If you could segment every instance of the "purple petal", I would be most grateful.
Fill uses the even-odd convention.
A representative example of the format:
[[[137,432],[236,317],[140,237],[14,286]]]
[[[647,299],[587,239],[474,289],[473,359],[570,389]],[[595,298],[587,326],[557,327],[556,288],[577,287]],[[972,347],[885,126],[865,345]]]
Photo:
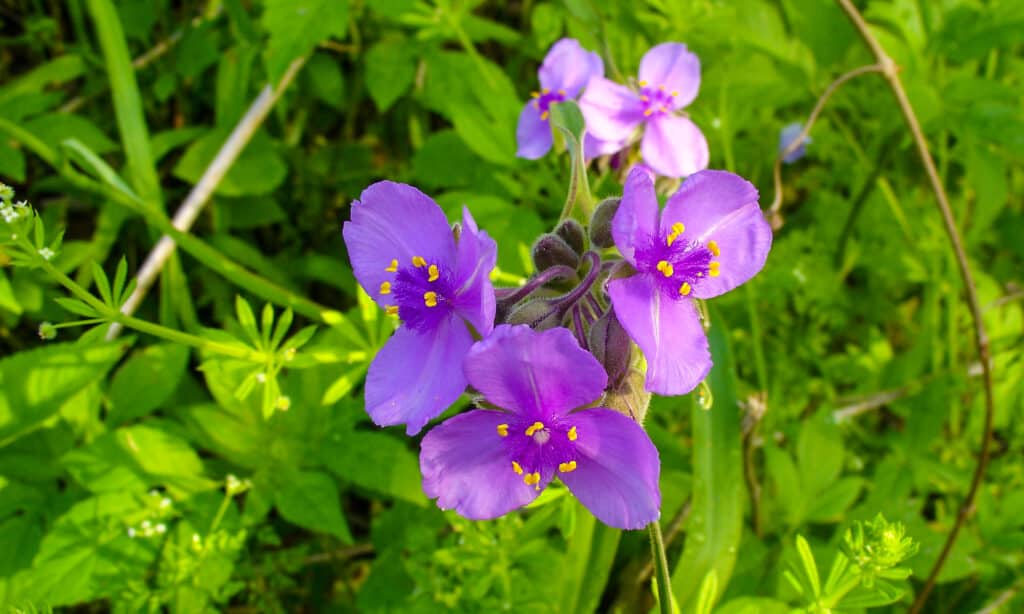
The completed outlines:
[[[624,185],[623,196],[619,207],[612,221],[612,235],[616,246],[628,262],[635,264],[635,251],[637,247],[644,247],[657,232],[659,207],[652,176],[642,167],[634,167],[630,172]]]
[[[455,244],[449,223],[440,207],[431,199],[413,186],[382,180],[366,188],[358,201],[354,201],[351,208],[351,220],[343,225],[343,234],[355,276],[363,288],[380,306],[394,304],[394,295],[381,295],[378,290],[382,282],[393,280],[394,274],[386,271],[394,258],[407,265],[414,256],[420,256],[431,262],[451,266],[455,259]]]
[[[454,509],[462,516],[476,520],[495,518],[531,502],[540,492],[533,486],[527,485],[513,470],[505,448],[496,434],[497,425],[508,422],[508,415],[503,412],[484,410],[474,410],[453,417],[428,432],[421,443],[420,465],[423,476],[423,488],[428,497],[436,499],[440,509]]]
[[[638,95],[628,88],[601,77],[595,77],[589,83],[580,101],[580,106],[584,116],[588,132],[598,139],[615,142],[624,142],[629,138],[643,119],[643,107]]]
[[[599,139],[589,133],[585,133],[584,140],[584,158],[588,161],[603,155],[608,155],[616,153],[624,148],[626,144],[625,142],[608,141]]]
[[[479,230],[468,208],[464,207],[462,229],[457,246],[456,278],[458,286],[455,293],[454,307],[457,314],[471,324],[480,336],[486,336],[493,328],[496,306],[494,289],[489,276],[496,263],[497,249],[496,242],[484,231]]]
[[[696,310],[691,300],[671,297],[663,293],[659,284],[647,275],[637,275],[628,278],[613,280],[608,286],[616,316],[646,357],[647,369],[645,388],[651,392],[667,396],[687,394],[707,376],[712,364],[706,337]]]
[[[568,329],[558,328],[537,332],[524,325],[514,326],[500,325],[485,339],[475,344],[466,357],[463,368],[470,384],[488,400],[499,407],[529,416],[546,417],[562,415],[597,399],[607,383],[607,376],[603,368],[591,354],[580,348],[575,338]]]
[[[700,83],[700,62],[697,56],[688,50],[685,44],[668,42],[660,44],[650,49],[642,58],[638,75],[640,80],[651,87],[664,87],[666,91],[674,92],[672,109],[678,109],[687,106],[696,98]]]
[[[605,524],[622,529],[640,529],[659,518],[660,512],[660,493],[658,484],[660,469],[658,452],[647,434],[636,422],[617,412],[602,407],[571,414],[571,419],[577,428],[578,436],[575,447],[579,455],[576,469],[568,473],[560,473],[559,477],[583,505]]]
[[[546,56],[539,70],[539,79],[542,87],[554,91],[564,90],[566,98],[574,99],[593,76],[600,77],[604,74],[603,62],[598,54],[584,50],[577,40],[565,38],[560,40],[553,45]]]
[[[685,177],[707,167],[709,158],[708,143],[699,128],[688,118],[669,115],[663,115],[653,119],[647,125],[641,145],[641,153],[644,159],[658,174],[669,177]]]
[[[533,102],[528,102],[523,109],[519,117],[516,134],[518,147],[516,155],[521,158],[534,160],[543,157],[550,149],[552,145],[552,139],[551,128],[548,121],[541,119],[541,113]]]
[[[748,280],[763,268],[772,244],[772,232],[759,207],[757,190],[753,185],[738,175],[726,171],[706,170],[695,174],[686,179],[680,189],[667,201],[662,223],[666,226],[680,220],[686,228],[683,238],[698,241],[705,245],[710,241],[715,241],[721,254],[715,259],[721,262],[719,276],[707,278],[694,286],[693,297],[710,298],[726,292]]]
[[[455,316],[444,318],[436,329],[420,332],[401,327],[377,354],[370,366],[365,385],[366,410],[377,425],[386,426],[406,424],[407,435],[415,435],[426,424],[454,403],[466,388],[466,380],[460,367],[473,341],[465,324]]]

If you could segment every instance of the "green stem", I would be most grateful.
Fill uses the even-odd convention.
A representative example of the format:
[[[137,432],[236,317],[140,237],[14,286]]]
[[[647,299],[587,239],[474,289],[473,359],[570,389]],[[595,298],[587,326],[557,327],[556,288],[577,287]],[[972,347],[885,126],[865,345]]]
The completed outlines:
[[[672,614],[672,592],[667,557],[665,550],[664,541],[659,521],[655,520],[648,527],[651,542],[652,554],[654,559],[656,571],[656,580],[658,588],[658,599],[661,614]]]

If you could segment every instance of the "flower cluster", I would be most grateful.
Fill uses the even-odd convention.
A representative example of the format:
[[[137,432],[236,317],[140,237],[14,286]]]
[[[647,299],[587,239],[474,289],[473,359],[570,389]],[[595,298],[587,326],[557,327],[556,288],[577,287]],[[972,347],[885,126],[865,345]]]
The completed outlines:
[[[587,228],[570,218],[537,240],[532,251],[536,273],[518,288],[493,288],[491,278],[498,246],[464,207],[461,222],[451,227],[439,205],[413,186],[386,181],[371,185],[354,204],[343,231],[356,280],[380,307],[397,320],[397,329],[370,365],[364,391],[367,412],[378,426],[405,425],[408,435],[417,434],[469,390],[477,407],[434,426],[422,439],[420,461],[425,491],[438,505],[472,519],[491,519],[532,502],[556,477],[603,523],[625,529],[639,529],[659,518],[659,454],[641,424],[651,394],[678,395],[689,393],[706,377],[713,363],[695,299],[710,299],[743,284],[763,267],[772,243],[772,232],[761,212],[755,187],[732,172],[707,170],[707,145],[699,130],[679,112],[695,98],[699,83],[699,61],[679,42],[654,47],[642,60],[636,89],[604,80],[602,59],[568,38],[555,44],[539,70],[541,89],[523,109],[518,123],[519,156],[534,158],[544,155],[552,145],[550,106],[579,96],[592,136],[584,146],[590,156],[628,146],[639,128],[644,128],[641,150],[648,165],[660,174],[688,177],[661,209],[652,174],[641,165],[628,172],[621,197],[606,199],[595,210]]]
[[[671,177],[684,177],[707,167],[709,159],[708,144],[702,132],[683,111],[697,96],[700,83],[700,61],[683,43],[663,43],[650,49],[641,60],[637,79],[625,86],[604,78],[603,63],[597,54],[585,50],[574,39],[562,39],[551,48],[540,68],[538,76],[542,88],[524,108],[520,116],[517,132],[519,157],[537,159],[550,150],[552,139],[548,121],[550,104],[578,98],[586,121],[587,131],[584,147],[587,158],[622,151],[639,138],[641,155],[648,166],[660,175]]]

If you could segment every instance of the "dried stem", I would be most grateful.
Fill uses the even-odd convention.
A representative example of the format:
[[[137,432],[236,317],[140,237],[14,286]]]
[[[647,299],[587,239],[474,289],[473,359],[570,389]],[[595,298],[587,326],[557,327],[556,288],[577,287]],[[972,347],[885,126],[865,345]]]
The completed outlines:
[[[784,158],[794,152],[806,139],[826,103],[840,86],[858,76],[874,72],[885,72],[881,64],[874,64],[860,67],[845,73],[832,82],[819,98],[799,134],[784,150],[780,152],[774,163],[773,170],[774,198],[766,214],[774,229],[778,229],[782,223],[779,211],[781,207],[783,195],[781,172],[781,166]]]
[[[871,32],[859,11],[850,0],[836,0],[871,50],[888,82],[911,133],[932,188],[965,288],[968,306],[973,321],[975,344],[981,365],[985,399],[984,427],[978,461],[967,493],[960,507],[954,524],[924,586],[910,609],[911,614],[916,614],[921,611],[935,585],[938,575],[945,563],[961,528],[971,511],[976,494],[980,487],[988,462],[992,435],[994,408],[994,395],[989,343],[975,284],[966,253],[942,182],[930,153],[924,134],[899,77],[897,67]]]
[[[223,179],[259,128],[274,105],[293,80],[305,62],[305,58],[300,58],[292,62],[276,86],[266,85],[251,105],[175,214],[172,222],[174,227],[183,233],[188,231]],[[176,247],[175,239],[165,234],[150,252],[137,275],[137,286],[120,310],[126,315],[133,315]],[[115,322],[105,335],[108,340],[115,339],[122,328]]]

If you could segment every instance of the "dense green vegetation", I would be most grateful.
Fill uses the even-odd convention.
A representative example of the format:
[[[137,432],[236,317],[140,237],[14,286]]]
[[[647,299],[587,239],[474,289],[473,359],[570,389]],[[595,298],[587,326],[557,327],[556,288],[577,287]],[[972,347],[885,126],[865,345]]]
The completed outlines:
[[[758,186],[762,209],[781,196],[771,253],[760,275],[709,304],[714,368],[701,394],[653,398],[643,425],[660,452],[663,531],[674,599],[683,612],[904,611],[920,596],[951,532],[958,531],[923,612],[1014,612],[1024,607],[1024,166],[1024,4],[1008,0],[875,0],[856,2],[877,41],[896,64],[948,197],[973,277],[992,359],[994,412],[988,437],[984,381],[965,284],[912,134],[885,77],[870,71],[844,82],[820,111],[803,159],[781,166],[782,193],[772,180],[783,126],[803,122],[836,77],[877,61],[842,9],[828,0],[668,1],[170,0],[15,0],[0,4],[0,181],[14,189],[2,198],[14,221],[0,221],[0,612],[75,607],[83,611],[638,612],[657,607],[649,535],[603,526],[563,486],[552,486],[529,508],[489,521],[470,521],[440,509],[422,492],[418,437],[374,426],[363,409],[366,370],[396,325],[358,288],[340,231],[361,191],[382,178],[414,184],[457,220],[464,204],[499,245],[495,286],[516,287],[534,273],[530,245],[560,220],[571,175],[571,128],[541,160],[517,159],[516,123],[549,47],[564,36],[603,56],[606,76],[625,83],[649,48],[665,41],[684,42],[702,60],[700,93],[686,111],[708,138],[711,168],[733,171]],[[635,151],[589,164],[589,189],[596,198],[618,196]],[[162,234],[178,242],[132,317],[118,316]],[[245,146],[228,167],[211,166],[232,134]],[[182,203],[196,214],[194,224],[171,225]],[[679,181],[660,178],[659,193],[672,194]],[[467,393],[445,416],[470,407]]]

